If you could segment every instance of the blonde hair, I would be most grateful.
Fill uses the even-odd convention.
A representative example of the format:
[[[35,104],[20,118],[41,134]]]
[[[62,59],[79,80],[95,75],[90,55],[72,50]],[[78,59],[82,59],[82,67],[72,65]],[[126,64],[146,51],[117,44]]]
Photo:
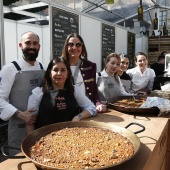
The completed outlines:
[[[105,62],[105,68],[106,70],[106,66],[108,62],[109,62],[111,58],[115,58],[114,57],[118,59],[119,62],[121,62],[120,56],[116,53],[111,53],[106,57]],[[114,75],[115,80],[120,84],[120,81],[118,75],[118,70]]]

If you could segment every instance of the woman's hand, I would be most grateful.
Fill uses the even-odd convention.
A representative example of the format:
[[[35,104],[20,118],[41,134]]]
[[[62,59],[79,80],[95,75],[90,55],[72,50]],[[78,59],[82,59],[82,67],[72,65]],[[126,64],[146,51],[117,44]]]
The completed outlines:
[[[78,114],[74,117],[73,117],[72,121],[81,121],[81,120],[86,118],[91,117],[91,115],[89,111],[87,110],[83,110],[82,112]]]
[[[102,113],[107,111],[107,106],[103,104],[101,104],[96,107],[98,113]]]
[[[78,115],[74,116],[76,117],[73,117],[72,121],[80,121],[80,117],[79,119]]]

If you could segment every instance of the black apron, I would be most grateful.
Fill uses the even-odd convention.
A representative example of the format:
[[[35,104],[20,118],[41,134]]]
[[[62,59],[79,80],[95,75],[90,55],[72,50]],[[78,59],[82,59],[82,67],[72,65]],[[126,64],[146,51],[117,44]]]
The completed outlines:
[[[48,93],[45,93],[42,98],[39,109],[39,114],[38,112],[37,120],[35,126],[36,129],[41,127],[55,123],[69,121],[71,121],[75,115],[76,116],[79,112],[79,110],[74,94],[68,94],[70,93],[66,90],[58,90],[56,91],[52,91]]]

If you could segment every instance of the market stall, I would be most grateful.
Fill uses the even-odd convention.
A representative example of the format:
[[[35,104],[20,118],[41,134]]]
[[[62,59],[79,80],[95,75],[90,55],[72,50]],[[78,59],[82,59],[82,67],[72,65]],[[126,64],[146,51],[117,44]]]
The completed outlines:
[[[168,157],[170,149],[170,145],[168,140],[169,130],[168,132],[169,123],[169,119],[165,118],[157,117],[145,114],[139,116],[134,114],[135,115],[125,114],[114,110],[110,110],[106,113],[102,114],[98,114],[97,116],[86,119],[87,121],[104,122],[110,124],[117,125],[123,127],[132,122],[136,122],[145,126],[145,131],[136,135],[140,138],[140,147],[137,153],[133,158],[126,162],[117,166],[111,168],[111,169],[138,170],[161,170],[165,170],[170,168],[167,161],[169,157]],[[21,158],[23,159],[9,159],[1,163],[0,162],[0,167],[1,169],[10,170],[31,170],[36,170],[38,169],[30,160],[26,158]],[[132,126],[128,129],[133,132],[141,129],[139,128],[141,127],[136,126]]]

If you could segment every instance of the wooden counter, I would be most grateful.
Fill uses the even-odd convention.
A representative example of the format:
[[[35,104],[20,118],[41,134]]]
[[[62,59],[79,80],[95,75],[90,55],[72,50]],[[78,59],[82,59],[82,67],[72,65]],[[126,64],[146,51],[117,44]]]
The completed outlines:
[[[94,117],[86,119],[87,120],[92,121],[107,122],[105,123],[115,124],[119,126],[124,127],[130,123],[132,122],[136,122],[141,124],[145,126],[146,130],[145,131],[138,134],[137,135],[141,141],[141,145],[139,150],[135,156],[131,159],[120,165],[110,168],[113,170],[119,169],[120,170],[168,170],[167,158],[170,153],[170,147],[168,143],[168,133],[169,119],[165,118],[155,117],[149,116],[151,117],[147,117],[147,115],[137,116],[122,113],[117,111],[111,110],[107,112],[109,113],[99,114]],[[0,164],[0,169],[5,170],[37,170],[33,163],[26,158],[22,159],[9,159],[1,163]],[[134,125],[128,128],[128,129],[134,132],[141,129],[140,127]]]

